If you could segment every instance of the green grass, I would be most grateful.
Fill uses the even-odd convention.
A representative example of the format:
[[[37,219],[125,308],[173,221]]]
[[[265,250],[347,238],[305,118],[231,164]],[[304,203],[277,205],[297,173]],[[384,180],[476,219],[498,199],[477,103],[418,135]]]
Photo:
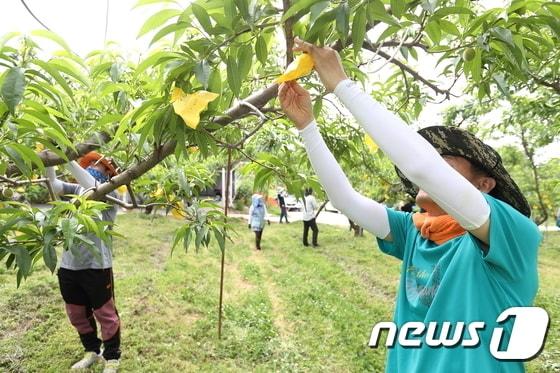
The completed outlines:
[[[320,225],[320,248],[314,250],[300,246],[301,223],[274,225],[265,227],[262,253],[253,250],[253,237],[243,221],[236,222],[238,235],[228,247],[226,259],[223,336],[219,341],[217,337],[217,319],[220,253],[217,248],[187,253],[177,250],[171,258],[169,244],[178,221],[160,217],[153,218],[130,213],[118,217],[118,229],[127,239],[117,239],[114,250],[115,262],[116,299],[122,321],[122,372],[312,371],[347,372],[382,371],[386,352],[384,348],[374,350],[367,347],[372,326],[378,321],[391,319],[399,273],[399,262],[381,253],[370,235],[356,238],[347,230]],[[64,372],[82,353],[78,338],[65,315],[55,276],[41,268],[16,290],[14,274],[0,268],[0,372]],[[550,372],[560,361],[560,292],[557,285],[560,281],[560,233],[547,233],[540,255],[541,284],[536,304],[547,308],[552,321],[546,347],[540,357],[529,363],[529,372]]]

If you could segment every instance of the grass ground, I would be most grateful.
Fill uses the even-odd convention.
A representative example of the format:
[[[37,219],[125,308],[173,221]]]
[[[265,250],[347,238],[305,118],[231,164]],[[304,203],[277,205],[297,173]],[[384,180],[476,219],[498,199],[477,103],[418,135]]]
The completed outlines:
[[[265,228],[262,253],[252,249],[252,234],[243,222],[236,222],[238,235],[227,250],[223,339],[218,341],[216,332],[218,299],[220,252],[215,248],[186,254],[178,249],[171,257],[169,244],[174,230],[180,223],[163,217],[154,218],[128,213],[118,217],[119,230],[127,239],[117,239],[114,250],[117,303],[122,320],[122,372],[309,371],[346,372],[382,372],[386,350],[382,348],[372,350],[367,347],[372,326],[378,321],[391,319],[399,273],[399,262],[379,252],[371,236],[354,238],[349,232],[336,227],[320,226],[320,248],[314,250],[300,246],[301,224],[273,225]],[[43,268],[39,270],[16,290],[14,274],[0,270],[0,372],[63,372],[82,355],[78,339],[65,316],[55,277]],[[560,291],[557,286],[560,281],[560,233],[548,233],[541,249],[540,262],[541,284],[536,304],[547,308],[552,321],[546,347],[541,356],[529,364],[529,372],[551,372],[560,362]],[[99,366],[90,372],[101,371]]]

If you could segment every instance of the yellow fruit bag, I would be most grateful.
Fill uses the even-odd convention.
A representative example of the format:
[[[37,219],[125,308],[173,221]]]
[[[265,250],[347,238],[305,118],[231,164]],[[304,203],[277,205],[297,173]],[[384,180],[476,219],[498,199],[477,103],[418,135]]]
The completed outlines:
[[[184,211],[185,207],[183,202],[182,201],[178,201],[180,202],[177,202],[176,207],[172,208],[171,213],[172,216],[177,219],[185,219],[186,216]]]
[[[171,100],[175,113],[182,117],[186,125],[194,129],[198,126],[200,119],[200,113],[207,109],[208,103],[216,99],[219,95],[215,93],[204,91],[198,91],[192,94],[186,94],[182,89],[175,87],[171,94]]]
[[[306,75],[310,74],[314,66],[314,62],[311,56],[307,53],[303,53],[295,58],[288,66],[285,72],[275,80],[278,83],[295,80]]]

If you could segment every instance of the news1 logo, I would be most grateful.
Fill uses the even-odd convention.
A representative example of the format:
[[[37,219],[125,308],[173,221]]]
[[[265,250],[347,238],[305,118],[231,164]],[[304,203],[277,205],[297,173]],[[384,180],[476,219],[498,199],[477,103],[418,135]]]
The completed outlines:
[[[511,318],[515,319],[506,349],[500,348],[504,335],[504,329],[500,327],[494,328],[490,342],[489,351],[497,360],[516,360],[527,361],[537,356],[543,348],[549,326],[549,317],[546,311],[539,307],[513,307],[505,310],[497,317],[496,322],[501,325]],[[466,324],[462,322],[456,322],[451,336],[450,333],[453,323],[447,321],[443,322],[429,322],[427,325],[421,322],[410,321],[402,325],[398,334],[398,342],[401,346],[410,348],[421,347],[423,342],[430,347],[455,347],[459,345],[466,347],[476,347],[480,345],[479,331],[484,330],[487,325],[482,321],[477,321]],[[387,339],[385,345],[390,348],[395,346],[398,328],[394,322],[380,322],[373,327],[368,347],[377,348],[379,337],[382,330],[388,330]],[[414,339],[408,336],[420,337],[424,335],[423,339]],[[468,333],[468,338],[464,337],[465,326]],[[436,333],[438,328],[442,328],[438,337]]]

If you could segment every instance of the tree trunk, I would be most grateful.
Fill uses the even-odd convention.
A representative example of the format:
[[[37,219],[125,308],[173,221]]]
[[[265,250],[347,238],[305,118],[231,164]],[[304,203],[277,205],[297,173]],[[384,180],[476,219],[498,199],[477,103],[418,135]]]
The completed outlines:
[[[540,179],[537,167],[534,161],[533,152],[530,148],[525,137],[525,132],[522,128],[521,133],[521,138],[522,144],[525,154],[529,160],[536,192],[539,204],[540,214],[535,216],[534,220],[537,225],[540,225],[545,222],[548,218],[548,212],[543,200],[542,194],[540,188]]]

